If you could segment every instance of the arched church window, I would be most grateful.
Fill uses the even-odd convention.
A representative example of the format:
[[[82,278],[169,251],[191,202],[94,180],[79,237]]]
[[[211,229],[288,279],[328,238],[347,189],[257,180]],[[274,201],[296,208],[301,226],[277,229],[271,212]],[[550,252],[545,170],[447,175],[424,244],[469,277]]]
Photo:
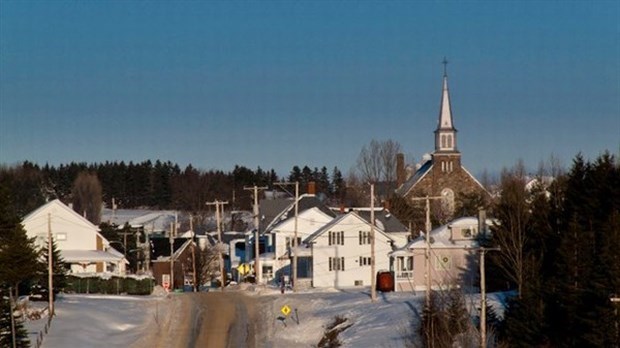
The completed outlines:
[[[446,147],[446,137],[447,136],[443,135],[441,137],[441,147],[444,148]]]
[[[449,134],[447,138],[448,146],[446,147],[451,148],[452,148],[452,136],[450,135]]]
[[[451,215],[454,213],[455,207],[455,198],[454,191],[449,188],[445,188],[441,191],[441,195],[443,198],[441,202],[442,209],[446,214]]]

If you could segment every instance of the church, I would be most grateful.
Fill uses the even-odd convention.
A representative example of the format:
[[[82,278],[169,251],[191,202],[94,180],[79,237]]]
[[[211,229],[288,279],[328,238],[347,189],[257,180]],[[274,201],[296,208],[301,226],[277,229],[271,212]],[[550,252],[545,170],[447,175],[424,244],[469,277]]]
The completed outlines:
[[[446,68],[447,62],[444,58],[444,69],[442,93],[437,127],[434,132],[435,138],[435,149],[433,153],[425,156],[420,164],[410,176],[406,176],[404,165],[404,158],[401,154],[397,159],[397,186],[396,193],[412,202],[415,198],[434,197],[444,197],[437,201],[433,203],[433,212],[436,218],[443,220],[452,218],[461,215],[457,209],[463,206],[465,199],[475,196],[485,200],[489,198],[489,194],[480,182],[462,165],[461,154],[458,148],[457,131],[454,125],[449,93],[447,72]]]

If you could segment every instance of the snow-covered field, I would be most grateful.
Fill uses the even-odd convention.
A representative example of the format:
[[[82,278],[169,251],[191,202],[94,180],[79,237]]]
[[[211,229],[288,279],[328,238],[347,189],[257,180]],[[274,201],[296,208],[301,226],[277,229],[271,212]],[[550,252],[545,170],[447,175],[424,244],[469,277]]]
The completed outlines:
[[[67,347],[113,347],[130,346],[144,334],[151,313],[149,309],[158,298],[150,296],[79,295],[61,295],[56,302],[56,316],[52,321],[48,334],[44,336],[42,347]],[[38,320],[26,322],[32,345],[36,342],[36,336],[46,325],[47,317]]]
[[[344,347],[405,347],[406,337],[419,320],[424,302],[423,292],[417,295],[410,293],[378,293],[377,302],[371,302],[368,289],[314,291],[280,294],[277,289],[257,288],[247,294],[255,297],[262,309],[263,329],[256,341],[261,343],[261,347],[309,347],[316,346],[325,332],[325,328],[338,316],[347,319],[343,326],[351,325],[338,336]],[[155,315],[165,315],[166,305],[171,300],[156,296],[70,295],[64,295],[56,302],[56,314],[49,332],[44,338],[42,348],[93,347],[140,347],[142,338],[146,336],[149,323],[159,319]],[[36,334],[45,324],[46,319],[27,322],[32,343],[36,342]],[[497,294],[489,294],[489,302],[496,308],[502,308],[503,297]],[[285,304],[293,310],[286,317],[280,310]],[[478,301],[475,295],[470,301]]]

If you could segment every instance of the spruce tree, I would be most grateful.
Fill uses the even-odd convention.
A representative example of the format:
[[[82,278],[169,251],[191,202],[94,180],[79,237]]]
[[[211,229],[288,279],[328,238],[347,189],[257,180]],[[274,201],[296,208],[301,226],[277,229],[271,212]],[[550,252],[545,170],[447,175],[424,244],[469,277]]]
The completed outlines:
[[[36,275],[38,254],[33,246],[33,239],[28,239],[21,225],[6,186],[0,185],[0,308],[0,346],[12,346],[13,328],[11,324],[11,309],[10,297],[16,295],[20,283],[31,278]],[[17,347],[29,347],[27,335],[19,319],[15,321]]]
[[[52,268],[54,295],[64,290],[67,284],[66,276],[68,272],[68,266],[65,262],[57,246],[56,240],[52,237]],[[48,248],[47,243],[41,250],[42,273],[39,281],[42,288],[48,289],[48,279],[49,275],[48,258]]]
[[[13,336],[11,320],[11,309],[8,292],[4,291],[0,291],[0,347],[13,347]],[[19,348],[26,347],[30,347],[30,342],[27,331],[24,326],[22,317],[17,317],[14,324],[15,332],[15,346]]]

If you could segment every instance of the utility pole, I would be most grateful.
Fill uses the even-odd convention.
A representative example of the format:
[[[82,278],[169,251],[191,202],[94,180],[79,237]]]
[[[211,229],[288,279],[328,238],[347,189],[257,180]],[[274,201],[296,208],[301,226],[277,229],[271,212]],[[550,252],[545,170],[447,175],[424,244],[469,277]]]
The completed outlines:
[[[171,284],[171,288],[173,292],[174,290],[174,286],[175,282],[174,275],[174,257],[173,259],[174,253],[174,245],[173,228],[173,224],[171,221],[170,226],[170,233],[169,237],[170,247],[170,266]]]
[[[620,343],[620,333],[618,321],[618,307],[620,304],[620,297],[617,297],[615,294],[610,297],[610,300],[614,306],[615,328],[615,332],[616,340],[617,338]]]
[[[293,263],[292,267],[293,285],[293,291],[296,292],[297,290],[297,250],[298,228],[298,224],[299,204],[298,206],[299,198],[299,181],[289,182],[275,183],[278,185],[295,185],[295,202],[294,209],[295,213],[294,220],[294,236],[291,249],[293,252]]]
[[[262,282],[262,271],[260,263],[260,259],[259,240],[260,236],[259,231],[259,216],[258,193],[259,190],[265,190],[269,187],[258,187],[255,185],[252,187],[244,187],[243,190],[252,190],[253,192],[254,204],[253,208],[255,231],[255,235],[254,237],[255,241],[254,245],[255,253],[255,261],[254,268],[255,280],[258,285]]]
[[[475,249],[479,252],[480,258],[479,262],[480,270],[480,292],[481,296],[480,311],[481,309],[480,318],[480,345],[482,348],[486,348],[487,335],[486,330],[486,287],[485,264],[485,255],[487,251],[501,251],[501,248],[491,248],[479,247]]]
[[[222,235],[221,226],[221,218],[220,213],[223,212],[223,206],[228,204],[228,202],[223,202],[217,200],[213,202],[207,202],[206,205],[215,205],[216,209],[216,222],[217,226],[218,238],[219,247],[221,247],[222,241],[221,233]],[[222,250],[220,250],[218,254],[220,272],[221,274],[221,291],[224,292],[225,280],[224,266],[223,259]]]
[[[413,201],[420,201],[424,200],[426,203],[426,216],[425,231],[426,248],[425,252],[426,270],[426,280],[427,284],[426,297],[426,308],[429,309],[430,307],[432,281],[431,276],[431,256],[430,247],[431,243],[430,238],[431,225],[430,216],[430,200],[441,199],[445,198],[442,196],[427,196],[422,198],[412,198]]]
[[[48,292],[49,310],[49,314],[50,319],[54,314],[54,308],[53,287],[53,264],[52,251],[53,243],[52,239],[51,220],[51,215],[52,214],[48,213]]]
[[[196,243],[195,235],[195,231],[193,231],[193,216],[190,214],[189,218],[190,230],[192,234],[192,258],[193,278],[194,292],[198,291],[197,277],[196,268],[196,263],[195,250],[197,246]]]
[[[377,297],[376,290],[376,286],[375,253],[375,229],[374,198],[374,184],[371,184],[370,187],[371,202],[370,219],[370,228],[371,250],[371,301],[375,302]]]

